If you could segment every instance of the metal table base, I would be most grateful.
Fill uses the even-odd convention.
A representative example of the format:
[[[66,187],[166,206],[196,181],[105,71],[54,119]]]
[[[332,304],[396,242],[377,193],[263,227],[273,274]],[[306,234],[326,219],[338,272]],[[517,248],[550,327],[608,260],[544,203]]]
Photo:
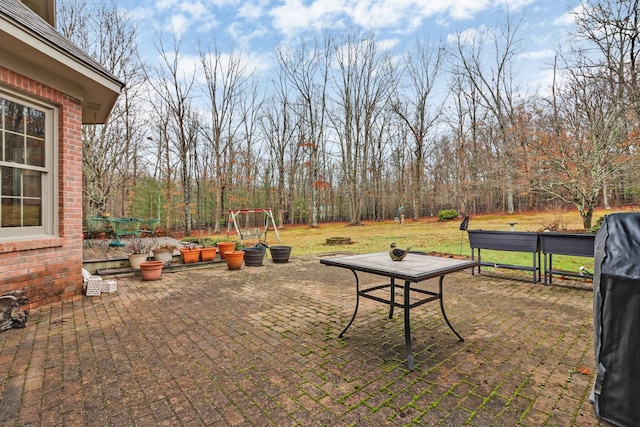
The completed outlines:
[[[356,271],[351,270],[355,277],[356,281],[357,296],[355,310],[349,322],[340,333],[338,337],[342,338],[353,322],[357,314],[360,297],[367,298],[390,305],[389,315],[389,319],[393,318],[394,307],[396,307],[404,309],[404,326],[405,344],[408,367],[410,371],[415,371],[415,365],[412,351],[410,317],[410,309],[414,308],[434,300],[438,300],[443,318],[451,330],[458,338],[460,342],[464,341],[463,337],[453,328],[446,314],[443,302],[443,283],[444,275],[439,277],[439,293],[411,287],[411,282],[407,280],[404,281],[403,292],[403,302],[397,302],[395,298],[396,288],[395,278],[391,278],[391,282],[388,284],[380,285],[359,290],[359,279]],[[390,299],[385,299],[369,293],[386,288],[390,288]],[[411,292],[421,293],[430,296],[410,303]]]
[[[339,334],[340,339],[350,327],[354,321],[358,311],[361,297],[366,298],[389,305],[389,318],[393,317],[394,307],[403,308],[405,344],[407,359],[407,364],[410,371],[415,371],[415,364],[412,351],[411,336],[410,309],[438,299],[443,318],[453,333],[458,337],[459,341],[465,341],[462,337],[452,326],[446,314],[443,302],[443,281],[446,274],[477,266],[476,261],[457,260],[414,254],[410,254],[401,262],[390,261],[387,253],[377,253],[333,258],[321,260],[323,264],[349,269],[354,275],[356,283],[356,305],[352,316],[349,322]],[[390,283],[360,289],[360,279],[357,272],[367,273],[384,276],[390,279]],[[438,292],[430,291],[410,286],[411,284],[432,278],[438,278]],[[384,298],[372,293],[389,288],[389,298]],[[396,301],[396,289],[403,291],[402,301]],[[412,293],[419,296],[411,302]],[[404,285],[395,282],[404,280]]]

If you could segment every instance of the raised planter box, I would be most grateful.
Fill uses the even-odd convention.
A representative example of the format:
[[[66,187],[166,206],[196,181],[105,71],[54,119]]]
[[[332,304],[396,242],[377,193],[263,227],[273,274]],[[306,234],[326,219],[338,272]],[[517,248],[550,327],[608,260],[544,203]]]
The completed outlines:
[[[570,272],[561,270],[553,270],[553,254],[562,255],[588,257],[594,258],[595,234],[591,233],[578,234],[547,232],[545,233],[540,233],[541,250],[544,257],[544,284],[551,283],[553,274],[581,278],[593,278],[591,273]]]
[[[467,230],[471,249],[471,259],[475,261],[475,253],[477,249],[478,273],[481,274],[481,266],[490,266],[494,268],[503,268],[527,271],[533,272],[533,283],[536,283],[541,276],[540,269],[540,247],[539,234],[534,232],[501,231],[483,230]],[[482,261],[481,252],[482,249],[531,253],[532,257],[532,264],[529,266],[505,264],[501,264],[493,262]],[[471,273],[474,274],[474,268]]]

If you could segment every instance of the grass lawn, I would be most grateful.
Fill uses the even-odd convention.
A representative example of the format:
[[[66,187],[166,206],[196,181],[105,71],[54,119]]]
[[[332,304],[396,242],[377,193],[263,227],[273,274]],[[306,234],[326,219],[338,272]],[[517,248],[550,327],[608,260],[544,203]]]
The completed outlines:
[[[401,247],[411,247],[411,251],[434,252],[471,257],[467,233],[459,230],[461,219],[441,222],[435,216],[415,221],[406,218],[403,224],[394,221],[366,222],[358,226],[350,226],[343,223],[322,223],[316,228],[312,228],[307,225],[290,225],[278,230],[282,244],[293,246],[292,255],[299,255],[337,252],[364,253],[388,250],[390,242],[395,242]],[[479,215],[470,217],[469,229],[497,230],[510,231],[510,222],[516,222],[516,231],[541,231],[550,224],[558,223],[563,229],[576,230],[582,229],[582,221],[576,210],[565,212],[532,212],[507,215]],[[482,250],[483,260],[505,264],[531,265],[531,254],[522,253]],[[554,268],[576,272],[582,266],[593,272],[593,258],[554,255]],[[347,245],[326,245],[326,239],[331,237],[349,237],[352,243]],[[270,230],[266,241],[271,245],[279,244],[274,232]],[[600,211],[594,213],[594,223],[602,215],[623,210]]]

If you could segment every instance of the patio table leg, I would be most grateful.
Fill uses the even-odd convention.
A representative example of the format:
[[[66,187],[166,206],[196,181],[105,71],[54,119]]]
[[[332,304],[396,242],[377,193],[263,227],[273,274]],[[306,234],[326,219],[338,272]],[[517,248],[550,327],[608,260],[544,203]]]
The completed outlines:
[[[407,364],[410,371],[415,371],[415,365],[413,356],[412,351],[411,336],[410,317],[410,281],[405,281],[404,290],[404,317],[405,339],[405,343],[407,358]]]
[[[439,277],[439,298],[440,306],[443,317],[445,321],[449,327],[459,339],[460,342],[463,342],[464,340],[460,334],[454,329],[447,317],[444,306],[443,301],[443,283],[444,275]]]
[[[392,319],[393,317],[394,308],[395,304],[395,278],[391,278],[390,285],[390,302],[389,319]]]
[[[356,316],[359,306],[359,299],[360,295],[359,284],[359,279],[357,274],[355,270],[351,270],[355,277],[356,283],[356,304],[354,312],[351,319],[338,336],[340,338],[342,338],[343,334],[347,331],[353,322]]]

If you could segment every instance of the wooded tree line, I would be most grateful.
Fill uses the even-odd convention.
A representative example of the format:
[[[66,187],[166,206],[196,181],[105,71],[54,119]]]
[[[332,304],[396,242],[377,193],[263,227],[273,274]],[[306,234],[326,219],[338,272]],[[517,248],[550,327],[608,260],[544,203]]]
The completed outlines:
[[[247,59],[240,50],[222,51],[213,36],[199,42],[197,55],[186,55],[181,40],[140,34],[133,20],[112,2],[58,1],[58,29],[127,84],[107,124],[84,127],[83,157],[85,216],[104,212],[161,219],[162,227],[221,231],[230,208],[272,207],[280,224],[300,222],[316,226],[323,221],[357,222],[392,218],[400,214],[415,219],[452,208],[470,214],[575,206],[589,228],[594,207],[637,203],[638,199],[638,143],[640,100],[637,65],[640,50],[638,1],[588,1],[573,12],[576,24],[568,45],[554,57],[552,83],[534,92],[522,86],[523,75],[516,72],[515,63],[523,51],[524,35],[519,20],[507,14],[501,28],[461,32],[455,39],[438,42],[418,40],[403,52],[386,47],[372,34],[326,33],[274,48],[275,68],[265,77],[247,69]],[[137,45],[141,37],[154,37],[156,63],[145,61]]]

